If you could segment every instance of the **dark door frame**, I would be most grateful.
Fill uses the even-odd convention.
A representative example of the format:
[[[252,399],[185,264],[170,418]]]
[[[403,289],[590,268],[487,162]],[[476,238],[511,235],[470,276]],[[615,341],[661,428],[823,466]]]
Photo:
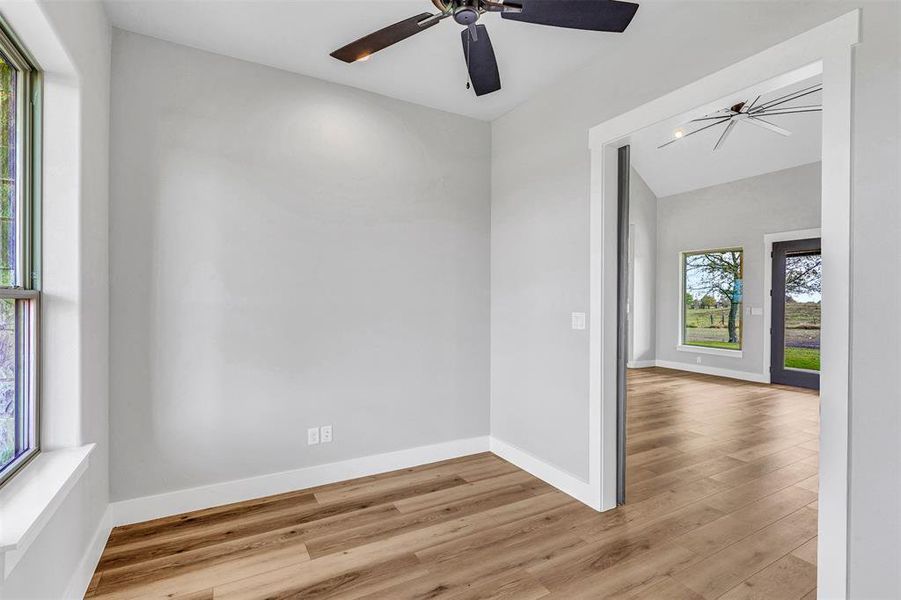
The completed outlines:
[[[772,259],[770,343],[770,383],[790,385],[818,390],[820,386],[820,376],[818,372],[785,368],[784,363],[785,331],[784,327],[785,309],[785,267],[787,254],[821,252],[821,238],[809,238],[803,239],[774,242],[771,255]]]
[[[617,165],[618,180],[617,185],[618,208],[617,225],[618,254],[617,261],[617,349],[616,362],[617,384],[617,417],[616,421],[617,447],[616,505],[625,504],[626,478],[626,368],[628,357],[628,318],[627,311],[629,287],[629,228],[630,146],[626,145],[618,148]]]

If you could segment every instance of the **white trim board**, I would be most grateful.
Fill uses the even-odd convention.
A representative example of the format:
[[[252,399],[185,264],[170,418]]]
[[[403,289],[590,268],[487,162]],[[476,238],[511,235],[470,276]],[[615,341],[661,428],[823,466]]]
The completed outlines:
[[[77,484],[88,468],[90,456],[97,445],[89,444],[84,446],[41,452],[28,464],[0,492],[0,563],[0,583],[6,579]]]
[[[761,373],[719,368],[710,366],[670,361],[657,360],[655,366],[663,368],[678,370],[715,376],[747,381],[758,383],[769,383],[768,377]]]
[[[637,369],[653,367],[657,366],[656,360],[642,360],[640,361],[631,361],[627,363],[627,368],[633,369]]]
[[[848,598],[848,495],[851,263],[851,111],[853,72],[852,49],[860,40],[860,10],[855,10],[590,129],[588,138],[591,155],[590,218],[589,395],[589,481],[597,508],[604,510],[616,507],[616,289],[617,253],[616,152],[635,132],[667,119],[704,114],[762,81],[771,90],[822,72],[823,80],[822,207],[823,295],[830,300],[823,305],[821,398],[819,519],[818,526],[818,592],[821,598]]]
[[[564,470],[554,466],[526,451],[513,445],[493,437],[490,437],[490,448],[491,452],[541,480],[553,486],[564,493],[592,507],[592,496],[590,486],[588,482]]]
[[[763,292],[764,296],[763,335],[763,367],[766,374],[767,383],[771,382],[770,368],[771,360],[771,338],[770,331],[772,316],[772,299],[771,295],[772,283],[772,249],[775,242],[817,238],[821,238],[821,228],[789,231],[764,235],[764,285]]]
[[[110,504],[111,525],[115,526],[139,522],[230,503],[243,501],[397,470],[488,451],[490,447],[488,436],[480,436],[341,461],[259,476],[120,501]]]
[[[112,527],[112,519],[111,506],[108,505],[91,541],[75,571],[71,576],[67,586],[64,598],[84,598],[109,537]]]

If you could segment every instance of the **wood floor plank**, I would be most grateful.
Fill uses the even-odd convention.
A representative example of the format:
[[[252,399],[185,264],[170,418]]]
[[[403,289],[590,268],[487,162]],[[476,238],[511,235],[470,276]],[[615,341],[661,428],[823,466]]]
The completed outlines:
[[[720,596],[720,600],[799,600],[816,587],[816,567],[808,562],[789,554],[781,558]]]
[[[812,565],[816,566],[817,562],[817,537],[816,537],[795,549],[791,554],[806,561]]]
[[[562,587],[547,597],[554,600],[588,600],[630,598],[646,592],[665,578],[675,569],[693,562],[697,557],[688,550],[673,544],[666,544],[658,548],[654,549],[595,573],[587,578],[562,582]]]
[[[698,562],[675,573],[674,577],[683,584],[709,599],[717,598],[772,563],[789,553],[800,545],[816,536],[817,524],[817,513],[805,507],[789,516]]]
[[[816,548],[818,397],[812,392],[655,368],[629,371],[627,504],[600,514],[493,454],[485,453],[119,527],[112,533],[85,596],[101,600],[202,600],[241,599],[368,600],[461,599],[526,600],[631,599],[694,600],[712,598],[814,599]]]
[[[667,576],[662,578],[659,582],[640,592],[633,595],[631,598],[645,600],[703,600],[703,597],[694,591],[680,583],[671,577]]]
[[[584,547],[580,547],[528,570],[548,589],[555,590],[565,587],[572,581],[584,579],[652,549],[662,546],[670,539],[715,520],[723,515],[719,511],[703,505],[693,505],[672,513],[666,517],[635,529],[630,528],[619,536],[616,529],[607,532],[597,540]]]

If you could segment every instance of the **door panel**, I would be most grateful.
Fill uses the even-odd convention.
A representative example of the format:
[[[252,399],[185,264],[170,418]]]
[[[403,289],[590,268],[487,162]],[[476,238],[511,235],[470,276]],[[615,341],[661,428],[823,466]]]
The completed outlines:
[[[771,364],[771,382],[815,389],[819,389],[820,353],[820,321],[821,296],[820,289],[821,267],[821,243],[819,238],[774,243],[772,258],[773,275],[772,281]]]

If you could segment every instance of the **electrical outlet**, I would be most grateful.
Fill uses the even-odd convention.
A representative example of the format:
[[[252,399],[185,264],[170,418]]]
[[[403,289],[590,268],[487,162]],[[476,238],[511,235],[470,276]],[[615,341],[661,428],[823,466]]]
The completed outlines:
[[[332,425],[327,425],[320,428],[320,439],[322,443],[328,443],[332,442]]]
[[[702,362],[702,360],[700,356],[699,355],[696,359],[697,364],[701,364]]]
[[[315,445],[320,443],[320,431],[318,427],[314,428],[308,428],[307,432],[308,434],[308,445]]]

